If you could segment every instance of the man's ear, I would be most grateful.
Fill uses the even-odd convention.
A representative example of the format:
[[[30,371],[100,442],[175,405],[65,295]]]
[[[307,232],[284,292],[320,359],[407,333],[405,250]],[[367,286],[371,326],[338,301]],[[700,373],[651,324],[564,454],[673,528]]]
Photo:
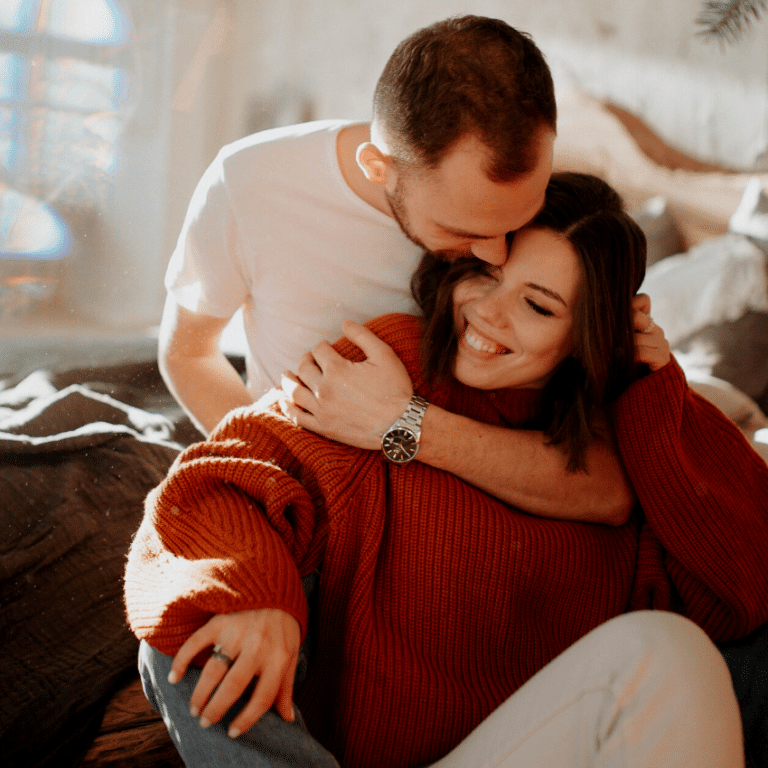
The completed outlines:
[[[356,159],[359,166],[368,180],[372,182],[383,186],[387,184],[388,176],[388,171],[391,166],[391,158],[375,145],[371,142],[365,142],[358,147],[356,154]]]

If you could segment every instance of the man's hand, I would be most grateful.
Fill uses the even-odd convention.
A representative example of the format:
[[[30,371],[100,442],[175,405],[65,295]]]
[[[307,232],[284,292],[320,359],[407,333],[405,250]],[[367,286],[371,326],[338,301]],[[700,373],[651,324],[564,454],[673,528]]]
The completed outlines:
[[[281,403],[282,411],[297,424],[323,436],[355,447],[374,450],[380,449],[381,436],[405,410],[413,392],[410,378],[403,364],[390,347],[367,328],[351,321],[346,321],[343,326],[344,335],[362,350],[367,359],[362,362],[351,362],[340,356],[328,342],[322,342],[303,357],[296,375],[289,372],[283,375],[282,386],[287,395]]]
[[[235,662],[231,665],[212,656],[206,663],[191,698],[191,712],[193,716],[200,714],[200,726],[206,727],[219,721],[242,694],[254,678],[259,677],[249,702],[230,725],[229,734],[233,739],[250,729],[274,704],[279,714],[287,721],[294,721],[292,700],[294,676],[300,647],[300,627],[295,618],[278,608],[243,611],[215,616],[189,638],[175,655],[168,681],[174,683],[182,678],[189,664],[197,654],[212,646],[218,646]]]
[[[639,294],[633,299],[634,315],[633,322],[636,333],[636,361],[642,363],[646,363],[653,372],[662,368],[670,362],[671,356],[669,344],[664,335],[663,331],[652,319],[650,315],[651,307],[651,301],[649,296],[645,294]]]

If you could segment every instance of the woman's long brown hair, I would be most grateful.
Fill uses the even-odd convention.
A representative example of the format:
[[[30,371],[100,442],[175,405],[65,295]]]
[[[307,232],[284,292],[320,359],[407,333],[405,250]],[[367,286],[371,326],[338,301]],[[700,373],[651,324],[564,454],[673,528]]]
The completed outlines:
[[[570,471],[584,471],[586,452],[591,436],[595,412],[616,398],[639,374],[635,359],[632,300],[644,279],[646,262],[646,241],[642,230],[625,211],[620,197],[611,186],[591,174],[557,173],[550,180],[543,209],[528,226],[557,232],[567,239],[580,261],[583,277],[574,312],[574,350],[560,365],[542,391],[542,425],[550,443],[563,446],[568,455]],[[453,289],[461,280],[488,267],[477,259],[461,259],[448,262],[426,253],[412,279],[412,290],[425,318],[425,331],[422,343],[422,355],[426,375],[441,378],[451,375],[458,342],[453,320]]]

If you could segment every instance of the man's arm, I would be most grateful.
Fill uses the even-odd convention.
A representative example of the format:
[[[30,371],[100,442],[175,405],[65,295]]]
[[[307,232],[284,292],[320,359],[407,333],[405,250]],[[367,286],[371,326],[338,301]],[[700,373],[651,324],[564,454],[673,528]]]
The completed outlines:
[[[422,437],[417,460],[450,472],[502,500],[528,512],[548,517],[619,525],[627,520],[636,500],[606,423],[602,435],[594,438],[587,451],[588,474],[567,472],[567,457],[560,447],[548,445],[542,432],[502,428],[480,423],[431,405],[427,408],[422,427]],[[367,360],[356,364],[343,358],[325,341],[304,357],[297,376],[286,375],[283,385],[292,401],[284,403],[285,412],[301,426],[335,440],[362,448],[379,450],[381,434],[402,414],[413,392],[408,372],[389,346],[362,325],[344,323],[345,335],[365,353]]]
[[[607,422],[599,435],[593,437],[587,451],[586,462],[587,473],[567,471],[567,455],[560,446],[548,445],[543,432],[499,427],[478,422],[431,405],[427,408],[422,425],[422,437],[417,458],[433,467],[449,471],[481,489],[529,513],[551,518],[617,525],[626,523],[635,504],[635,496],[613,442]]]
[[[166,301],[159,334],[159,367],[164,380],[170,391],[196,426],[204,435],[208,435],[224,416],[233,409],[253,402],[253,398],[238,373],[229,362],[219,347],[220,337],[229,320],[192,312],[183,308],[169,295]]]

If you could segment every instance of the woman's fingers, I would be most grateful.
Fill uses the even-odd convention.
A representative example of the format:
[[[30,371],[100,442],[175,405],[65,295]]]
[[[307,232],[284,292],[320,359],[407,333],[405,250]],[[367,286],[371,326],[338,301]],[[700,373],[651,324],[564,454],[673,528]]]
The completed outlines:
[[[661,369],[670,361],[671,357],[670,347],[661,328],[652,322],[646,325],[646,330],[641,330],[636,333],[636,355],[637,361],[648,365],[654,371]]]
[[[284,676],[277,694],[274,705],[278,713],[285,720],[292,722],[295,720],[295,716],[293,704],[293,694],[294,674],[292,673]],[[291,668],[295,670],[295,662]]]
[[[288,721],[294,721],[292,699],[293,680],[292,673],[287,676],[285,668],[281,673],[278,665],[274,665],[262,673],[257,682],[250,700],[230,725],[229,735],[234,738],[253,727],[258,720],[274,705],[281,717]],[[290,683],[286,683],[286,677],[290,677]]]
[[[203,706],[198,705],[201,726],[205,727],[220,720],[234,703],[241,697],[252,680],[259,674],[259,670],[254,666],[252,659],[243,658],[242,654],[230,668],[220,669],[223,665],[214,659],[210,659],[203,668],[203,672],[194,692],[191,703],[195,706],[199,688],[201,697],[205,697],[203,701]],[[213,687],[209,686],[210,681],[215,681]],[[205,686],[201,688],[205,677]]]
[[[210,700],[215,691],[223,690],[228,693],[234,693],[239,683],[241,689],[230,700],[230,704],[237,700],[248,684],[250,678],[242,682],[239,674],[232,676],[232,668],[238,663],[241,652],[244,628],[250,611],[215,616],[184,644],[191,644],[188,653],[195,652],[192,658],[201,651],[214,646],[214,652],[203,667],[201,673],[190,700],[190,710],[193,716],[202,713],[201,724],[205,725],[218,721],[227,708],[220,712],[215,708],[209,711]],[[194,637],[196,642],[189,643]],[[185,650],[184,645],[179,653]],[[224,697],[219,697],[220,702]]]
[[[633,327],[636,333],[649,333],[656,327],[655,323],[650,315],[640,310],[634,310],[633,323]]]
[[[646,294],[638,294],[632,299],[633,313],[633,327],[636,332],[646,332],[653,327],[653,322],[650,315],[651,309],[651,304],[650,297]]]
[[[640,293],[633,298],[632,303],[634,310],[641,312],[647,315],[650,314],[651,306],[651,300],[649,295]]]
[[[174,683],[182,677],[191,661],[202,651],[214,645],[214,652],[203,667],[190,700],[190,711],[194,717],[199,714],[202,728],[218,722],[243,694],[254,679],[257,680],[253,694],[244,709],[233,722],[232,729],[238,734],[250,729],[274,703],[284,719],[293,720],[292,695],[293,681],[301,638],[299,624],[294,617],[278,609],[262,609],[215,616],[186,641],[174,659],[169,680]]]
[[[168,679],[171,684],[178,682],[185,674],[190,662],[200,653],[215,642],[216,634],[218,629],[217,622],[218,617],[214,617],[202,627],[192,634],[181,647],[174,657]]]
[[[671,359],[670,347],[665,337],[663,329],[656,324],[651,316],[651,301],[649,296],[645,294],[637,294],[633,300],[633,327],[635,331],[636,362],[647,364],[653,372],[664,367]]]
[[[249,677],[238,691],[236,687],[239,675],[233,674],[234,665],[231,669],[218,660],[211,658],[206,663],[203,668],[190,700],[190,711],[193,716],[201,715],[200,725],[204,727],[219,720],[227,712],[226,696],[232,696],[228,700],[230,704],[237,700],[249,682]],[[214,702],[218,696],[218,707]]]

